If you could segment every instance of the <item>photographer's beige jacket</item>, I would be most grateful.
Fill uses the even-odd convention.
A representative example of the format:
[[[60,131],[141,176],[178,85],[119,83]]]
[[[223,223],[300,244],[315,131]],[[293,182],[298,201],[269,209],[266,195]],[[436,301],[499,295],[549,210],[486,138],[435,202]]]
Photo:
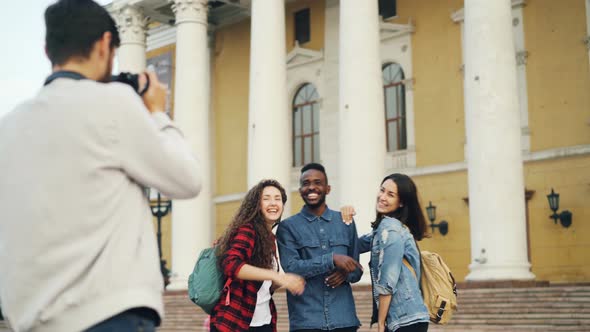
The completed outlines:
[[[141,100],[130,87],[117,83],[104,84],[93,81],[60,78],[43,88],[37,96],[21,105],[0,120],[0,238],[0,298],[2,311],[15,331],[39,331],[58,332],[79,331],[131,307],[150,307],[163,314],[162,291],[163,283],[159,268],[158,252],[147,200],[140,185],[152,187],[173,198],[189,198],[198,194],[201,184],[199,165],[180,132],[164,113],[149,114]]]

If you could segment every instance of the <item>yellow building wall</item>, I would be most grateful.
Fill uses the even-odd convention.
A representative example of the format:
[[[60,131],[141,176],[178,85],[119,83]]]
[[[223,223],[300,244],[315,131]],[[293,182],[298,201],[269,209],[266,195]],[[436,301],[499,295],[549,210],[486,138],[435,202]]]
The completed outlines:
[[[535,151],[553,148],[583,144],[590,144],[590,73],[588,53],[582,39],[587,36],[584,0],[553,1],[549,0],[527,1],[524,11],[525,48],[529,53],[526,68],[527,74],[529,113],[529,122],[531,133],[531,150]]]
[[[244,21],[221,29],[216,32],[216,36],[212,67],[212,100],[215,140],[215,195],[224,195],[245,192],[247,188],[247,162],[249,81],[250,31],[250,21]]]
[[[460,70],[462,62],[460,25],[453,22],[450,18],[450,13],[463,7],[463,0],[440,1],[436,0],[397,0],[398,17],[389,21],[393,23],[406,24],[411,21],[415,24],[415,31],[412,35],[412,63],[415,82],[413,86],[414,99],[415,134],[417,166],[424,166],[450,163],[464,160],[465,129],[463,99],[463,77]]]
[[[469,210],[464,198],[468,196],[467,172],[458,172],[412,177],[418,188],[420,201],[426,218],[425,208],[431,200],[436,209],[436,223],[446,220],[449,224],[449,232],[443,237],[437,228],[433,234],[430,227],[431,237],[422,240],[419,244],[421,250],[433,251],[441,255],[451,270],[457,281],[463,281],[469,272],[468,267],[471,257]],[[430,224],[428,218],[426,223]]]
[[[167,216],[163,217],[161,221],[162,243],[161,242],[162,248],[162,257],[166,262],[166,267],[170,270],[172,265],[171,254],[171,229],[172,231],[171,222],[171,212]],[[153,218],[154,234],[157,234],[157,218]]]
[[[296,214],[301,210],[304,205],[305,204],[298,191],[295,191],[288,193],[288,205],[290,200],[291,215],[295,215]]]
[[[590,156],[580,156],[567,158],[525,163],[524,172],[526,188],[535,192],[528,202],[528,214],[530,250],[532,270],[538,280],[554,282],[590,282],[590,236],[590,224],[586,222],[590,217]],[[431,237],[420,242],[421,249],[439,253],[452,270],[457,281],[464,281],[469,271],[471,245],[470,240],[469,207],[464,200],[468,195],[467,171],[413,177],[417,185],[423,210],[430,200],[436,207],[437,221],[446,220],[449,224],[449,233],[442,237],[437,228]],[[546,195],[550,193],[552,187],[560,194],[560,212],[567,209],[573,213],[573,224],[568,228],[564,228],[559,224],[555,224],[549,217],[552,213],[549,207]]]
[[[548,280],[554,282],[561,282],[590,281],[590,263],[590,214],[590,156],[582,156],[562,159],[525,163],[525,178],[527,189],[535,190],[535,194],[529,202],[529,225],[532,271],[536,276],[538,280]],[[560,212],[567,209],[573,213],[573,222],[569,228],[563,228],[558,222],[557,226],[549,217],[552,213],[548,204],[547,196],[551,191],[552,187],[560,196]]]
[[[587,52],[580,38],[586,35],[583,0],[573,1],[570,7],[548,0],[529,1],[524,9],[525,44],[529,54],[527,69],[531,146],[533,151],[582,144],[590,144],[590,93],[590,71]],[[412,37],[415,131],[418,167],[464,161],[465,133],[460,25],[450,20],[450,13],[463,7],[463,0],[398,0],[398,17],[389,21],[396,23],[414,22],[416,30]],[[539,280],[558,281],[590,281],[589,237],[590,225],[584,221],[590,219],[590,156],[525,163],[525,188],[536,191],[528,205],[532,270]],[[212,73],[215,144],[215,195],[226,195],[247,191],[247,151],[248,93],[250,22],[245,21],[217,31]],[[421,241],[421,249],[440,253],[453,271],[458,281],[463,281],[469,272],[470,248],[469,206],[462,199],[468,196],[467,172],[457,172],[413,177],[420,190],[423,208],[431,201],[437,206],[437,221],[449,221],[449,233],[444,237],[436,230],[432,237]],[[324,47],[324,1],[301,0],[289,4],[286,9],[287,49],[293,48],[293,13],[303,8],[311,7],[312,34],[310,42],[301,46],[317,50]],[[552,223],[546,197],[552,185],[561,195],[561,208],[574,212],[573,224],[568,230]],[[216,204],[216,235],[220,237],[239,207],[240,201]],[[296,214],[304,204],[297,191],[288,194],[291,213]]]
[[[236,201],[234,202],[220,203],[215,206],[216,219],[217,221],[215,227],[215,238],[222,236],[238,210],[242,201]]]
[[[325,0],[300,0],[290,3],[288,3],[285,10],[286,14],[285,25],[286,23],[286,34],[287,52],[291,51],[295,44],[295,27],[294,16],[295,12],[306,8],[310,8],[310,25],[311,29],[310,34],[310,41],[299,45],[301,47],[314,50],[320,50],[324,48],[325,6]]]

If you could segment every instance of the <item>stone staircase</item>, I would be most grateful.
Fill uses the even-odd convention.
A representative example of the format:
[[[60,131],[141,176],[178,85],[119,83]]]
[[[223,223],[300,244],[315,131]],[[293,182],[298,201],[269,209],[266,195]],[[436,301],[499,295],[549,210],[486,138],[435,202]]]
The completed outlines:
[[[449,325],[441,326],[431,324],[428,331],[441,332],[451,331],[455,332],[530,331],[567,331],[590,332],[590,285],[553,285],[548,287],[459,289],[459,310],[455,314]],[[189,300],[186,291],[168,292],[164,296],[166,312],[166,317],[158,332],[204,332],[204,322],[207,317],[203,311]],[[376,325],[371,330],[369,325],[372,308],[370,286],[355,286],[354,291],[358,316],[363,325],[358,332],[376,331]],[[278,332],[289,331],[285,291],[280,291],[273,296],[278,310]],[[0,321],[0,332],[9,331],[4,322]]]
[[[579,286],[555,285],[547,287],[468,289],[459,290],[459,310],[453,318],[449,326],[431,326],[428,331],[590,331],[590,285]]]
[[[454,316],[450,324],[446,326],[430,325],[429,331],[439,332],[448,331],[458,332],[519,331],[590,331],[590,285],[560,285],[545,287],[468,289],[459,289],[459,310]],[[165,297],[166,318],[158,332],[188,331],[206,331],[202,328],[207,315],[191,303],[185,292],[168,292]],[[363,325],[358,332],[376,331],[376,325],[371,329],[369,325],[372,308],[370,287],[357,285],[354,289],[358,316]],[[274,297],[278,312],[278,332],[289,331],[285,292],[276,292]]]

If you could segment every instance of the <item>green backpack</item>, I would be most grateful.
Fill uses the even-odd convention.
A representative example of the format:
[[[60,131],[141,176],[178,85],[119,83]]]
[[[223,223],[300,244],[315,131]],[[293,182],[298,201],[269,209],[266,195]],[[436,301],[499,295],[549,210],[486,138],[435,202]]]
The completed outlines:
[[[191,274],[188,281],[188,293],[190,300],[203,309],[207,314],[211,314],[212,309],[219,301],[222,292],[224,288],[228,288],[226,301],[226,305],[229,305],[229,286],[232,279],[228,279],[224,286],[223,281],[223,274],[219,269],[217,264],[216,247],[202,250]]]

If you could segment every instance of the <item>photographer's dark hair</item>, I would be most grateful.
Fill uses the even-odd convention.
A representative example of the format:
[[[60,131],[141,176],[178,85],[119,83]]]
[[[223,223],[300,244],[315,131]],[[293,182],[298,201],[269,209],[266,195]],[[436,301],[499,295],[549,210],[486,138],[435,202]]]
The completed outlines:
[[[324,166],[318,163],[308,163],[301,168],[301,170],[300,174],[302,174],[309,170],[315,170],[319,171],[324,174],[326,181],[326,185],[328,182],[328,177],[325,170]]]
[[[399,201],[404,205],[394,211],[386,215],[377,212],[376,219],[371,225],[373,229],[376,229],[379,225],[382,219],[386,216],[398,219],[399,220],[408,227],[414,238],[419,241],[425,237],[429,237],[427,230],[427,224],[418,197],[417,187],[411,178],[403,174],[395,173],[387,176],[382,180],[381,185],[387,180],[391,180],[397,185]]]
[[[45,37],[47,55],[53,66],[61,65],[73,57],[77,57],[88,58],[93,45],[97,41],[108,31],[112,33],[111,47],[115,48],[120,45],[120,40],[118,31],[114,20],[104,8],[92,0],[59,0],[47,8],[45,12],[46,38]]]

